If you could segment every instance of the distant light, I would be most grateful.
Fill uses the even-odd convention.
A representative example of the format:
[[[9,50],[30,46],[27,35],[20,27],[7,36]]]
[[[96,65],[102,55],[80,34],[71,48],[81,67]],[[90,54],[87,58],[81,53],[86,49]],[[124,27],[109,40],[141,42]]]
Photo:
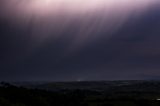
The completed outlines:
[[[84,81],[84,79],[78,79],[75,81],[80,82]]]
[[[85,13],[89,11],[94,11],[100,9],[110,10],[125,9],[123,10],[129,9],[133,7],[142,7],[151,2],[151,0],[140,0],[142,1],[136,0],[122,0],[118,1],[112,0],[31,0],[28,2],[26,2],[26,8],[31,10],[30,11],[30,12],[39,13],[37,14],[42,14],[48,12],[53,14],[54,13],[68,12],[69,13]],[[24,8],[24,7],[25,6],[21,7]],[[24,0],[27,1],[29,0]]]

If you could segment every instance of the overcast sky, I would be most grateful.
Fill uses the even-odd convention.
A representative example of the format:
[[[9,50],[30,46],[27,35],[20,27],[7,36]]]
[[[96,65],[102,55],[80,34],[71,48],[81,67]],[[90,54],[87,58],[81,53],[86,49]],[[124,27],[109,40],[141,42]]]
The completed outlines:
[[[69,0],[18,0],[1,0],[0,3],[0,80],[15,81],[64,81],[95,80],[110,80],[143,79],[160,79],[160,2],[157,0],[121,0],[117,1],[113,0],[88,0],[84,1],[76,0],[75,1]]]

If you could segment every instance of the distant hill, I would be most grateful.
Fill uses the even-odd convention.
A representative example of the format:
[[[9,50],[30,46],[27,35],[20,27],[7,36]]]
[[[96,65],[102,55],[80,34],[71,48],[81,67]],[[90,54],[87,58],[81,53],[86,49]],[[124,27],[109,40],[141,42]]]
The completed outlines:
[[[8,83],[2,82],[0,85],[0,106],[143,106],[159,106],[160,104],[159,100],[160,98],[160,81],[90,81],[84,81],[82,82],[50,82],[46,83],[38,82],[19,82],[10,84]]]
[[[127,92],[128,91],[138,91],[145,92],[143,91],[151,92],[155,92],[153,91],[159,92],[160,86],[160,81],[156,80],[125,80],[123,81],[85,81],[61,82],[14,82],[13,85],[26,87],[27,88],[34,88],[47,90],[52,91],[69,90],[78,90],[76,89],[83,90],[101,91],[109,91],[114,89],[115,90],[122,90]]]

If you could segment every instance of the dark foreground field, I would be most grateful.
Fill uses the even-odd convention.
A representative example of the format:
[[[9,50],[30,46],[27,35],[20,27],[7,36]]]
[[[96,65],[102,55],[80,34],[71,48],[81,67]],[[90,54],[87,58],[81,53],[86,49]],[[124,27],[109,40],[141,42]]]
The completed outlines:
[[[25,83],[27,82],[21,83],[12,83],[12,85],[7,83],[2,82],[0,85],[0,106],[160,106],[160,101],[158,100],[160,97],[160,82],[158,81],[105,81],[95,82],[91,81],[93,82],[70,82],[38,83]]]

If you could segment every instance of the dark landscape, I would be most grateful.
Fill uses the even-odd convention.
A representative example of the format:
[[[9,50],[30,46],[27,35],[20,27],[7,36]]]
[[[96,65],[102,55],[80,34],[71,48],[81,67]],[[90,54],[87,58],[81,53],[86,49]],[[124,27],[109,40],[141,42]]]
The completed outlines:
[[[13,82],[11,83],[1,82],[0,89],[0,106],[159,106],[160,104],[159,100],[160,98],[160,81],[152,81],[154,80],[148,81],[137,80],[133,81],[93,81],[71,82]]]

